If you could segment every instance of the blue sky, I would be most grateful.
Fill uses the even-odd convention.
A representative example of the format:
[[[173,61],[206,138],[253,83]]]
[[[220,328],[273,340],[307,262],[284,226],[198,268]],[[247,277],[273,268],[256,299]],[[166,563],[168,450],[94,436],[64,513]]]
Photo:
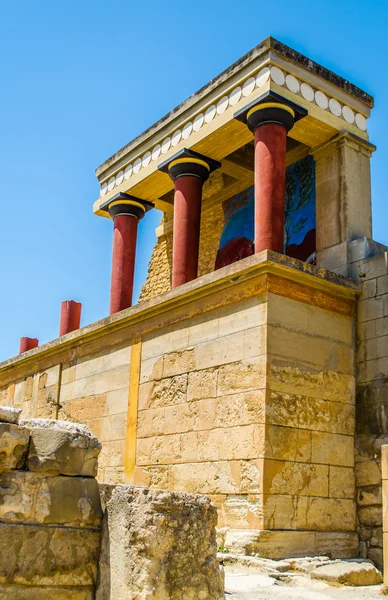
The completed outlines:
[[[58,336],[60,304],[62,300],[74,299],[83,303],[82,325],[89,323],[108,315],[111,257],[112,223],[92,215],[92,204],[99,194],[94,169],[116,151],[270,34],[358,85],[375,97],[375,107],[369,124],[370,140],[379,147],[372,160],[372,191],[375,240],[388,244],[386,179],[388,154],[388,130],[386,110],[388,87],[386,72],[387,50],[388,3],[381,0],[297,0],[220,2],[214,1],[177,2],[114,0],[0,0],[0,21],[2,25],[0,40],[0,195],[2,209],[0,223],[1,289],[0,300],[0,361],[16,354],[21,335],[36,336],[42,343]],[[152,210],[140,224],[135,286],[137,295],[145,276],[161,213]]]

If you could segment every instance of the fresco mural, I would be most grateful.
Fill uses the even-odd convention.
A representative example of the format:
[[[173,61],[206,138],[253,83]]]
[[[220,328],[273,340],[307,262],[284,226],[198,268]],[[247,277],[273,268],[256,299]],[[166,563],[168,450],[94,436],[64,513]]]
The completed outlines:
[[[315,164],[312,156],[308,156],[287,167],[286,171],[284,248],[287,255],[310,263],[315,264],[316,235],[315,198]],[[224,219],[224,225],[217,254],[215,269],[218,269],[250,255],[254,253],[254,186],[234,196],[223,203]]]

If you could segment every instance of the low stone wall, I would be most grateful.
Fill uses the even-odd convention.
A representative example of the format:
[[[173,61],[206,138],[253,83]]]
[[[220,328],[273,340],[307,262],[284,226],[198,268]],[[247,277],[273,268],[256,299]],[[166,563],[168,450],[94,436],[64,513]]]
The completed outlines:
[[[213,600],[224,600],[223,574],[217,562],[215,528],[217,517],[216,507],[204,496],[120,485],[116,486],[101,485],[101,494],[104,511],[99,583],[97,589],[96,600]]]
[[[101,508],[98,485],[95,477],[97,470],[97,458],[101,447],[97,439],[84,427],[69,423],[38,419],[17,423],[19,409],[0,409],[0,599],[27,600],[93,600],[97,575],[98,559],[100,550]]]
[[[94,600],[97,592],[97,600],[182,600],[223,600],[223,577],[216,558],[215,528],[217,517],[216,506],[205,496],[122,486],[98,486],[96,479],[98,457],[101,447],[96,437],[84,426],[69,422],[44,419],[30,419],[18,422],[20,409],[0,407],[0,600]],[[103,522],[102,545],[101,528]]]

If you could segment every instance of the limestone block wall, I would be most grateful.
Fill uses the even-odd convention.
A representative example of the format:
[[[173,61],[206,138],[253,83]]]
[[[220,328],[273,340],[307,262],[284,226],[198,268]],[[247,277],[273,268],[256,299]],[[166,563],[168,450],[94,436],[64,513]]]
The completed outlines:
[[[304,551],[313,552],[323,547],[330,554],[335,546],[343,556],[354,556],[357,552],[354,464],[355,397],[355,333],[352,307],[315,301],[307,302],[289,282],[282,281],[273,293],[265,293],[144,337],[142,347],[135,480],[135,484],[209,494],[219,508],[219,526],[238,530],[305,531],[304,539],[298,542]],[[283,553],[288,542],[283,538]]]
[[[388,445],[383,445],[381,448],[382,479],[382,489],[383,511],[383,521],[382,525],[383,535],[383,560],[384,582],[385,591],[388,587]]]
[[[99,480],[108,483],[123,483],[124,460],[126,437],[126,425],[128,402],[131,346],[126,344],[113,348],[103,349],[89,356],[80,358],[49,368],[8,385],[0,391],[0,403],[23,409],[23,418],[50,418],[66,420],[82,423],[89,427],[103,443],[103,448],[99,462]]]
[[[3,421],[11,415],[8,420],[16,420],[8,409],[8,415],[1,415],[0,431],[0,599],[29,600],[38,598],[42,600],[93,600],[97,575],[98,560],[100,549],[100,532],[102,512],[97,481],[93,476],[83,477],[86,468],[95,474],[100,446],[96,440],[81,428],[66,424],[61,427],[58,421],[51,429],[46,422],[24,421],[20,425]]]
[[[354,276],[362,280],[362,294],[358,303],[357,320],[357,426],[356,449],[356,478],[358,513],[361,553],[374,561],[381,569],[383,562],[382,548],[383,544],[382,519],[381,467],[381,445],[388,442],[388,280],[387,253],[381,253],[375,256],[354,262],[352,266]]]

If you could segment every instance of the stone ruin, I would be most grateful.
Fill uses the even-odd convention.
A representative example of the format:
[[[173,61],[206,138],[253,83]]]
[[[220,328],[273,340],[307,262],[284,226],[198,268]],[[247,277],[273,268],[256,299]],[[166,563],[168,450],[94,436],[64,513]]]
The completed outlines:
[[[217,562],[215,528],[217,517],[216,508],[206,496],[119,485],[103,485],[100,490],[96,479],[98,458],[102,445],[87,427],[69,422],[44,419],[19,420],[20,409],[0,407],[0,599],[27,600],[164,600],[221,600],[223,596],[223,575]]]

